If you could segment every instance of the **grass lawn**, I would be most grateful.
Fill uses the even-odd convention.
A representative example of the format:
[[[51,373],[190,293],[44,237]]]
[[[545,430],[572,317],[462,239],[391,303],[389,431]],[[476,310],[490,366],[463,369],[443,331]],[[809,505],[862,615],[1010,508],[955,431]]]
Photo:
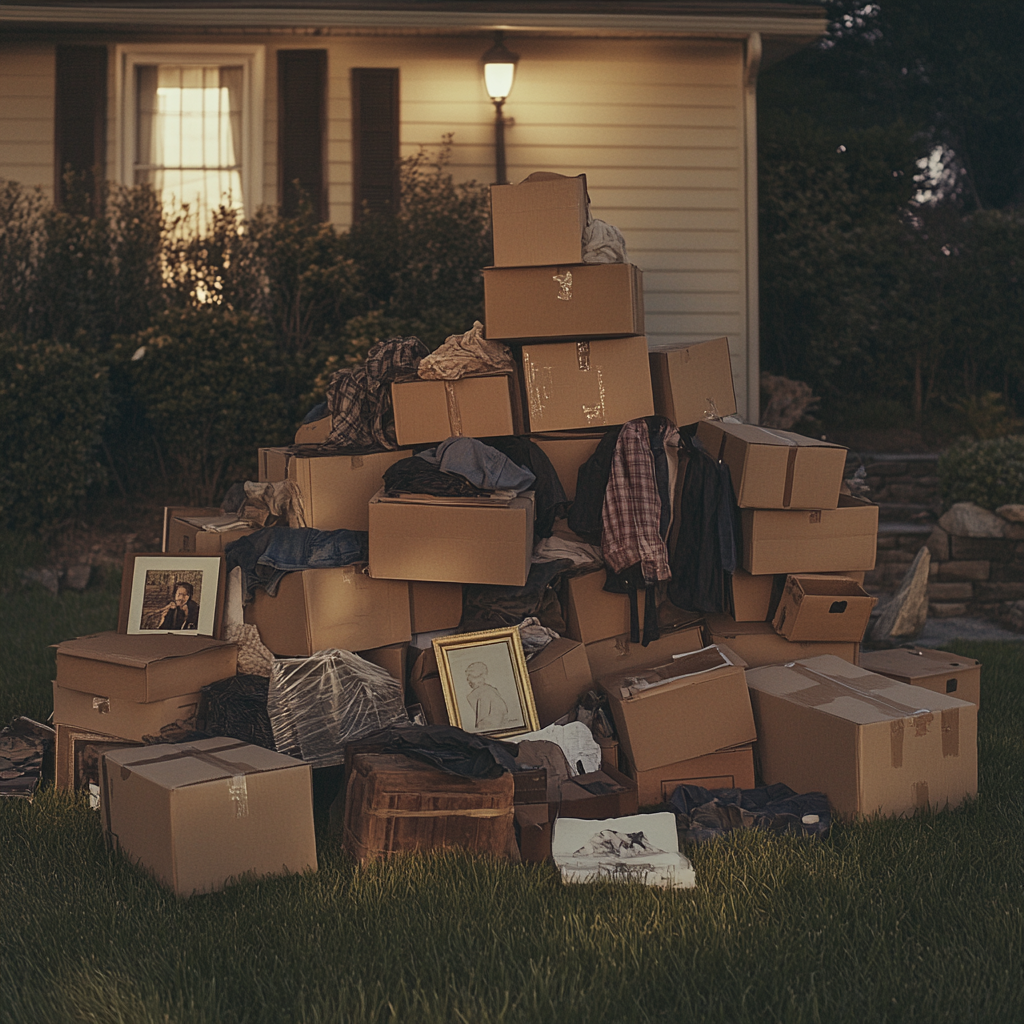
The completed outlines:
[[[550,867],[516,867],[454,854],[404,859],[359,870],[320,833],[318,874],[240,885],[220,894],[180,901],[103,846],[97,816],[79,799],[43,790],[32,805],[12,800],[0,806],[0,1022],[51,1024],[246,1024],[392,1021],[541,1024],[666,1021],[751,1022],[1021,1021],[1024,1008],[1024,644],[975,643],[954,649],[984,661],[980,798],[959,811],[834,828],[827,842],[799,841],[742,833],[693,851],[698,889],[675,894],[628,886],[562,887]],[[51,642],[115,625],[116,587],[59,597],[11,585],[13,555],[0,575],[0,719],[19,713],[45,718],[50,709]]]

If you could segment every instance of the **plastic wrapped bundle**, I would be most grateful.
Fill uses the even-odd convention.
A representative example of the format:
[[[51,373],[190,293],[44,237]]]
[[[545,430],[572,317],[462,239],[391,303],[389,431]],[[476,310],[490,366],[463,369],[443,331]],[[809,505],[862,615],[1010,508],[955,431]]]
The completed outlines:
[[[385,670],[348,651],[333,649],[319,652],[308,658],[279,658],[274,661],[268,695],[268,710],[277,750],[319,767],[344,763],[345,744],[384,728],[408,720],[403,701],[403,686]]]

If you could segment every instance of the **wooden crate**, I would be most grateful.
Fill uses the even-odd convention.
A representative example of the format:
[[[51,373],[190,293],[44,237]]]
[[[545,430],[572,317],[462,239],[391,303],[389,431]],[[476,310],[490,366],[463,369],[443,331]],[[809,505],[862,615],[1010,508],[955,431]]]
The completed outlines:
[[[513,776],[507,772],[495,779],[471,779],[445,773],[402,755],[379,753],[353,753],[349,766],[344,817],[344,849],[362,863],[399,853],[445,848],[461,848],[502,858],[517,858],[513,820]]]

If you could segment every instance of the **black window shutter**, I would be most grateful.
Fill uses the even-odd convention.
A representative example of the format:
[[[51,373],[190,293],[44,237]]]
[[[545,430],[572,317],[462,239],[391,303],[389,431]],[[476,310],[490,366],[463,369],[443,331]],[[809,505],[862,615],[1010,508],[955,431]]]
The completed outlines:
[[[54,165],[54,195],[58,205],[64,205],[69,199],[64,173],[69,169],[76,175],[76,192],[81,189],[81,198],[91,197],[96,202],[106,173],[107,50],[105,46],[83,45],[56,45]]]
[[[351,73],[353,174],[353,222],[365,213],[373,214],[397,208],[399,194],[399,69],[375,68],[353,68]]]
[[[303,193],[312,205],[314,215],[323,221],[328,218],[325,157],[327,65],[327,51],[319,49],[279,50],[277,54],[278,68],[279,204],[284,215],[295,215],[300,209],[300,197]]]

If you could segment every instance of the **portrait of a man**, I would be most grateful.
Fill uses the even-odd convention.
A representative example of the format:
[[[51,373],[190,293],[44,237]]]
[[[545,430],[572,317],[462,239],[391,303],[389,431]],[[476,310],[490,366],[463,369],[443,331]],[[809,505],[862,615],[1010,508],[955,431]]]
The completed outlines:
[[[186,581],[176,581],[173,590],[173,599],[163,607],[161,619],[158,628],[164,630],[180,630],[187,629],[194,630],[198,628],[199,612],[199,604],[193,599],[194,591],[193,585]]]
[[[466,667],[466,679],[469,686],[468,699],[474,710],[475,718],[475,730],[479,732],[488,732],[505,728],[508,723],[508,707],[498,690],[487,682],[488,668],[484,662],[476,661]]]

